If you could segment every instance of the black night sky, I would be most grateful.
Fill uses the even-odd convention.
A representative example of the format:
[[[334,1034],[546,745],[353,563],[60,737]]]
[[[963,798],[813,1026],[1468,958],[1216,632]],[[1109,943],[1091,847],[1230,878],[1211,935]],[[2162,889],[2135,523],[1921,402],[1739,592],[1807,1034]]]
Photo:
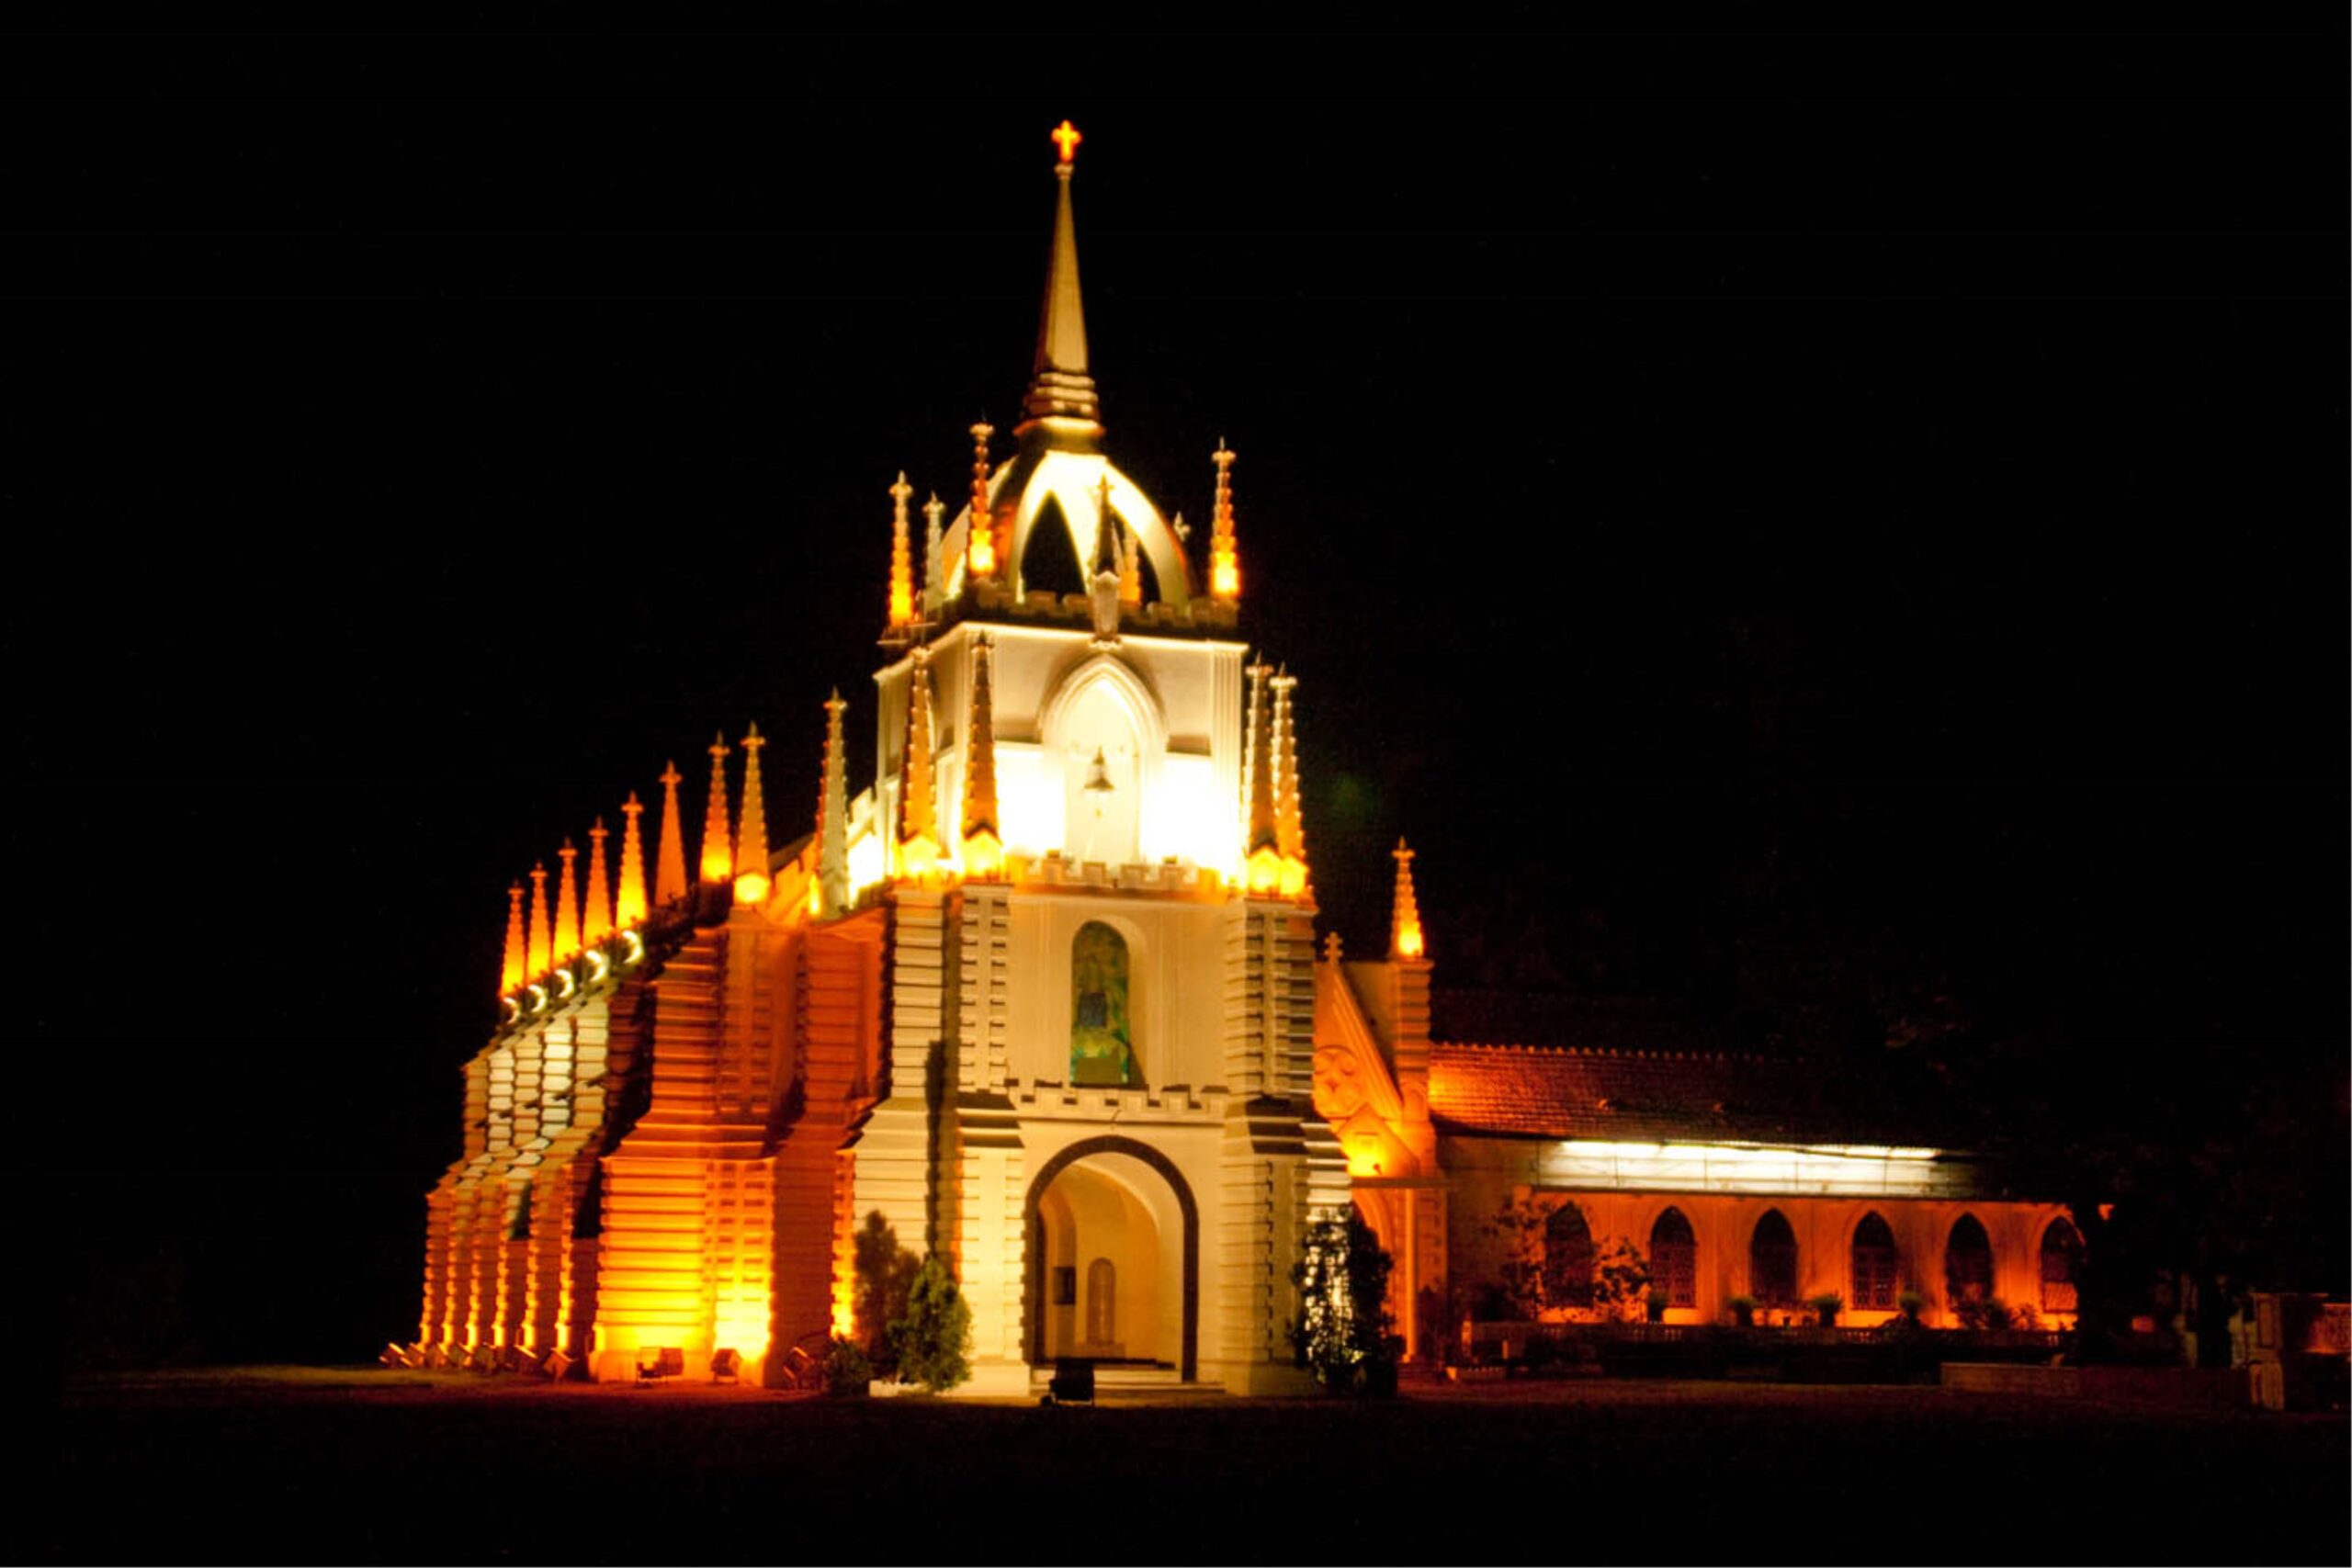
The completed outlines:
[[[1865,44],[1635,48],[1618,39],[1282,51],[1238,40],[1015,69],[1016,39],[909,39],[900,53],[772,41],[720,59],[514,45],[121,55],[67,67],[38,95],[44,172],[12,225],[43,282],[17,295],[18,569],[9,641],[21,917],[14,1051],[36,1081],[17,1124],[76,1214],[62,1291],[87,1336],[177,1354],[360,1357],[413,1329],[424,1193],[458,1145],[458,1067],[486,1034],[508,883],[679,759],[698,822],[704,745],[758,721],[780,841],[813,813],[822,696],[852,699],[853,787],[865,780],[893,475],[956,501],[975,417],[1010,426],[1029,369],[1052,206],[1050,126],[1079,124],[1078,239],[1112,452],[1163,504],[1205,525],[1216,442],[1233,444],[1250,637],[1298,673],[1308,832],[1326,925],[1361,953],[1385,939],[1390,845],[1410,834],[1441,982],[1658,998],[1710,1020],[1726,1047],[1849,1054],[1894,1011],[1951,1017],[2064,1128],[2192,1139],[2275,1090],[2340,1273],[2345,1132],[2346,774],[2344,39],[1920,37]]]

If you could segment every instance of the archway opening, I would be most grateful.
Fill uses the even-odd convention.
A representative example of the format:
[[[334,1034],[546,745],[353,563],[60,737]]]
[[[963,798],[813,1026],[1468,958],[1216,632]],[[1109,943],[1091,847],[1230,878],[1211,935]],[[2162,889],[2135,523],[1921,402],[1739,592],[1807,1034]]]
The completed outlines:
[[[1102,1139],[1066,1152],[1042,1172],[1030,1195],[1028,1349],[1033,1364],[1048,1365],[1065,1358],[1167,1367],[1192,1377],[1197,1224],[1187,1192],[1153,1152],[1119,1139]]]

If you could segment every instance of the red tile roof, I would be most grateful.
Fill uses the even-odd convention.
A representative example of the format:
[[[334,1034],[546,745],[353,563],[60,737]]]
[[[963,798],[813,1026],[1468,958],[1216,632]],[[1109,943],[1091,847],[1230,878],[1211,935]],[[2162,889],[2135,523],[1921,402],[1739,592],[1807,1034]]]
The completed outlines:
[[[1823,1101],[1815,1071],[1802,1061],[1744,1055],[1434,1043],[1430,1057],[1430,1108],[1433,1119],[1453,1133],[1647,1142],[1696,1139],[1766,1143],[1861,1143],[1906,1141],[1886,1114],[1839,1113]]]

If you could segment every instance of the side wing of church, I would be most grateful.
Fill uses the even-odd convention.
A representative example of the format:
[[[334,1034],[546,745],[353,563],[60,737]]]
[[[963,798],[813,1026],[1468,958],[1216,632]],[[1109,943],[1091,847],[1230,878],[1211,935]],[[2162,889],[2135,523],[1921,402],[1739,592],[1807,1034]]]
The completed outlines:
[[[2028,1299],[2067,1258],[2060,1210],[1999,1199],[1971,1161],[1931,1149],[1858,1145],[1775,1115],[1733,1059],[1459,1045],[1430,1039],[1430,966],[1402,846],[1390,954],[1375,964],[1317,952],[1294,730],[1295,679],[1246,643],[1229,452],[1219,447],[1205,558],[1107,454],[1088,355],[1070,192],[1076,134],[1063,126],[1049,281],[1033,376],[1006,457],[977,424],[969,491],[954,515],[895,485],[883,665],[874,675],[874,787],[847,793],[848,704],[834,695],[813,830],[772,850],[756,733],[713,744],[704,822],[690,874],[676,767],[668,769],[650,865],[634,795],[616,852],[603,823],[511,893],[499,1027],[466,1067],[464,1151],[430,1193],[417,1360],[491,1368],[526,1362],[620,1380],[662,1359],[695,1376],[732,1350],[748,1376],[778,1383],[851,1325],[854,1233],[879,1213],[908,1249],[944,1258],[974,1312],[971,1393],[1027,1394],[1034,1372],[1068,1355],[1133,1363],[1237,1392],[1295,1391],[1293,1271],[1310,1224],[1356,1203],[1397,1260],[1395,1308],[1411,1355],[1462,1316],[1466,1283],[1496,1269],[1489,1217],[1511,1202],[1539,1213],[1567,1314],[1596,1237],[1634,1237],[1682,1322],[1715,1318],[1734,1293],[1773,1303],[1835,1288],[1865,1314],[1891,1314],[1897,1288]],[[729,758],[741,751],[741,812],[730,809]]]

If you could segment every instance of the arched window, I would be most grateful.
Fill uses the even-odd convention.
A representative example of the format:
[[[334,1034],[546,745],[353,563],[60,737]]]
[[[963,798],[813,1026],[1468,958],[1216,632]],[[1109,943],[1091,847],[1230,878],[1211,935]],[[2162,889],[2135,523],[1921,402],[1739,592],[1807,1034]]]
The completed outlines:
[[[1949,1300],[1955,1308],[1965,1303],[1983,1303],[1993,1294],[1994,1263],[1989,1239],[1981,1223],[1972,1214],[1964,1214],[1954,1224],[1947,1245],[1945,1264]]]
[[[2083,1244],[2078,1232],[2067,1218],[2053,1219],[2043,1234],[2040,1253],[2041,1304],[2044,1311],[2075,1312],[2078,1305],[2077,1280]]]
[[[1594,1247],[1589,1225],[1577,1203],[1566,1201],[1555,1209],[1545,1223],[1543,1276],[1544,1303],[1551,1307],[1589,1307],[1594,1298]]]
[[[1649,1259],[1653,1288],[1665,1292],[1669,1307],[1692,1307],[1696,1305],[1696,1238],[1688,1219],[1677,1209],[1669,1207],[1659,1215],[1650,1233]]]
[[[1769,1306],[1794,1306],[1797,1301],[1797,1243],[1789,1222],[1775,1209],[1758,1221],[1750,1243],[1751,1292],[1759,1304]]]
[[[1898,1284],[1898,1257],[1892,1231],[1883,1218],[1874,1212],[1865,1215],[1855,1230],[1851,1247],[1851,1306],[1860,1311],[1893,1310],[1896,1305]]]
[[[1070,1082],[1076,1085],[1128,1086],[1138,1081],[1130,1031],[1128,946],[1123,937],[1108,925],[1090,920],[1079,930],[1072,949],[1072,1020],[1069,1055]]]

